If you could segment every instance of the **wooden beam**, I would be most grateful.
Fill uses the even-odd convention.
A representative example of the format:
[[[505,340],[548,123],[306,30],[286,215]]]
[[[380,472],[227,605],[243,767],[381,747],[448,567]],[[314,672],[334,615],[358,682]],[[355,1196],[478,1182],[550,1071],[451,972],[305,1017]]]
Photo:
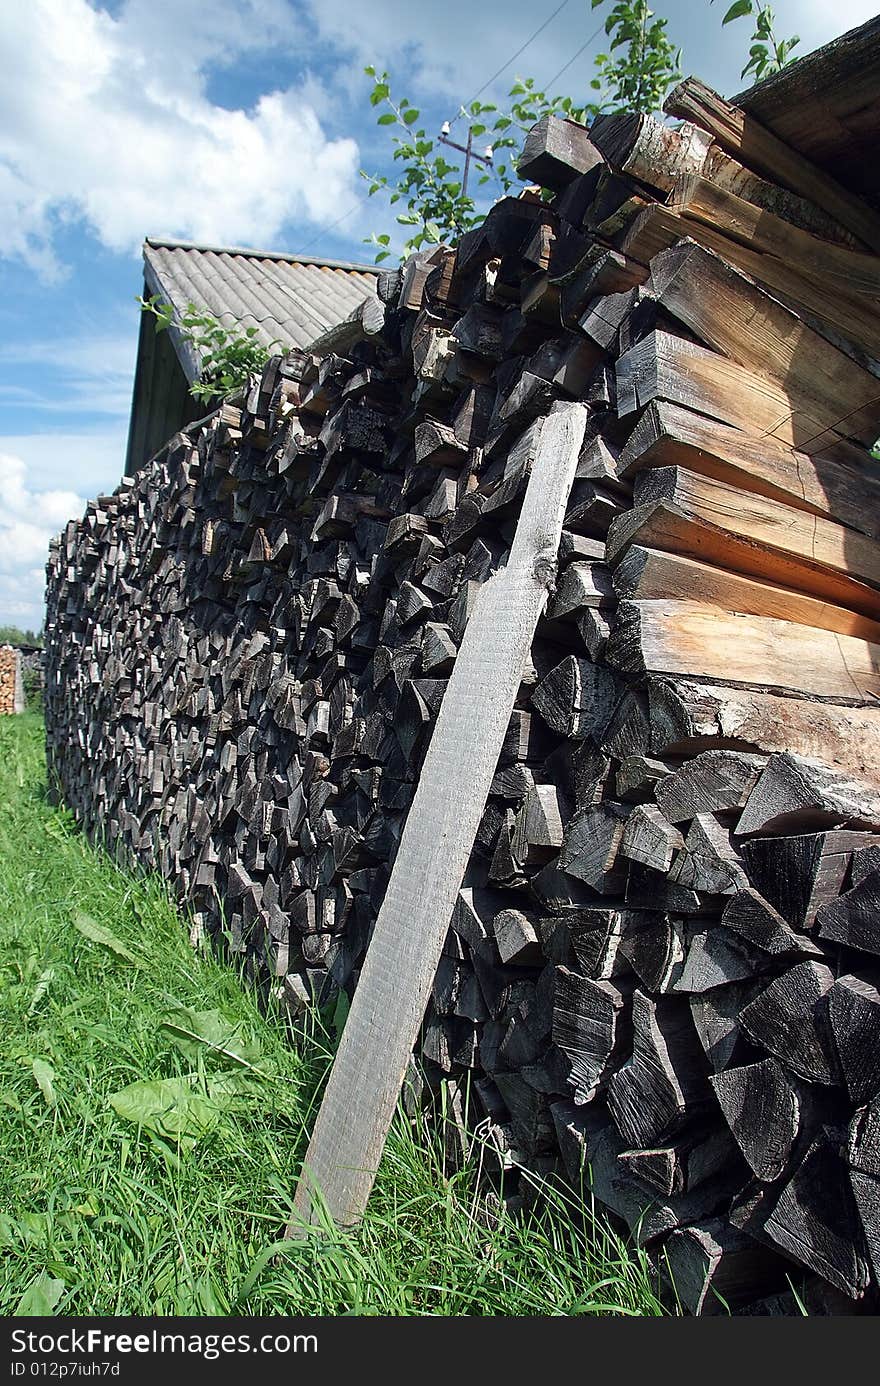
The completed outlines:
[[[753,540],[733,522],[723,524],[702,511],[698,504],[686,506],[661,499],[640,506],[617,517],[609,530],[607,548],[609,560],[620,559],[633,544],[678,554],[814,595],[824,601],[856,611],[872,620],[880,618],[880,592],[847,576],[809,565],[796,557]]]
[[[802,272],[795,256],[789,261],[754,249],[704,222],[693,219],[678,208],[655,205],[644,208],[631,222],[618,244],[626,256],[647,264],[654,256],[686,239],[714,252],[774,294],[831,344],[876,376],[880,374],[880,332],[872,303],[847,291],[836,281],[827,285]]]
[[[704,341],[750,370],[764,374],[781,386],[792,407],[818,418],[823,426],[870,445],[880,433],[880,383],[805,324],[793,313],[712,252],[685,242],[657,255],[652,263],[652,281],[657,300]]]
[[[319,1197],[337,1224],[356,1224],[366,1206],[406,1069],[424,1013],[454,905],[483,811],[532,641],[555,566],[565,509],[585,431],[587,409],[573,402],[557,408],[545,421],[507,565],[482,586],[444,697],[371,942],[303,1166],[290,1234],[317,1217]]]
[[[856,197],[752,117],[731,104],[695,77],[689,77],[673,90],[663,106],[667,113],[695,123],[710,134],[725,151],[748,167],[767,176],[822,208],[875,251],[880,251],[880,217],[862,200]]]
[[[632,545],[614,571],[614,585],[620,596],[639,599],[658,598],[690,599],[698,593],[700,600],[720,607],[726,611],[777,618],[857,637],[880,645],[880,624],[844,608],[781,585],[762,581],[675,553]]]
[[[720,684],[675,677],[653,677],[648,680],[652,753],[661,756],[690,756],[723,743],[733,748],[771,753],[789,751],[875,783],[880,783],[880,705],[851,707]]]
[[[877,255],[858,251],[828,241],[797,227],[768,211],[759,209],[744,199],[700,177],[686,176],[674,188],[671,208],[757,250],[794,262],[801,273],[813,275],[820,281],[832,280],[849,298],[858,292],[880,297],[880,259]]]
[[[755,562],[737,570],[756,573],[802,590],[819,590],[823,596],[822,584],[834,573],[854,582],[880,587],[880,542],[822,517],[815,516],[763,496],[741,492],[739,488],[681,467],[660,467],[643,471],[637,479],[633,497],[636,509],[661,502],[728,532],[773,555],[769,560],[756,554]],[[791,582],[773,567],[778,560],[793,579],[803,569],[815,570],[818,578]],[[623,535],[633,527],[627,512],[612,522],[615,534]],[[608,540],[609,558],[620,552],[620,539]]]
[[[809,513],[823,516],[880,539],[880,465],[866,450],[841,443],[837,459],[810,456],[789,447],[770,436],[757,437],[674,404],[659,401],[647,406],[618,456],[617,467],[619,476],[630,479],[646,468],[671,465],[683,466],[748,492],[764,495]]]
[[[693,675],[766,691],[783,691],[857,703],[880,697],[880,647],[869,642],[776,619],[726,613],[699,601],[658,600],[621,603],[608,648],[608,660],[626,672]]]
[[[678,404],[741,429],[757,438],[768,436],[809,453],[825,452],[840,442],[840,435],[823,425],[815,414],[793,402],[779,384],[701,345],[656,329],[630,348],[616,362],[618,413],[624,417],[656,399]]]

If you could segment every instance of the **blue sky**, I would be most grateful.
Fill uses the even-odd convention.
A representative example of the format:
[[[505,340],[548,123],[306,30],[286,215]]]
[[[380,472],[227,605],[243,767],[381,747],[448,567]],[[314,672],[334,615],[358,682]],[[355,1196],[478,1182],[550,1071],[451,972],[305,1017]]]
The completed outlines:
[[[444,0],[188,0],[31,0],[0,6],[0,371],[0,622],[38,628],[42,618],[43,567],[48,539],[95,494],[114,489],[122,472],[138,323],[134,296],[141,290],[140,243],[148,233],[370,261],[363,237],[394,227],[388,208],[366,197],[358,169],[382,169],[387,149],[368,102],[367,62],[389,70],[398,90],[420,105],[430,130],[452,116],[558,7],[560,0]],[[593,13],[587,0],[566,0],[559,14],[483,95],[502,101],[514,75],[531,74],[545,84],[586,44],[559,85],[578,96],[592,76],[592,57],[603,48],[599,27],[611,0]],[[749,32],[747,20],[721,29],[725,0],[656,0],[683,52],[683,66],[728,95],[739,91]],[[779,33],[800,32],[804,53],[873,16],[873,0],[776,0]]]

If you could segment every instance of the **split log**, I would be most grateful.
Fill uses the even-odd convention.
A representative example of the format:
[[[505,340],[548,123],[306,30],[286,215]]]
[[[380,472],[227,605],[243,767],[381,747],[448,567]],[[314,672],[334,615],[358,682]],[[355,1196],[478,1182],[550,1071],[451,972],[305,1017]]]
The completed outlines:
[[[829,705],[735,687],[670,678],[648,679],[652,750],[660,754],[689,755],[723,741],[732,748],[751,749],[769,753],[788,750],[795,754],[818,760],[843,772],[876,783],[880,780],[880,707],[853,708]]]
[[[738,1146],[756,1177],[770,1183],[782,1174],[788,1163],[800,1127],[800,1106],[797,1093],[780,1063],[772,1057],[740,1068],[731,1068],[709,1077],[725,1119]]]
[[[821,951],[808,937],[797,933],[788,926],[781,914],[749,885],[737,892],[725,907],[721,920],[724,927],[738,934],[753,946],[773,956],[803,953],[820,955]]]
[[[637,861],[658,871],[668,871],[675,853],[684,848],[684,838],[677,828],[672,825],[655,804],[645,804],[636,808],[627,820],[619,848],[621,854],[630,860]]]
[[[864,877],[858,884],[835,900],[831,900],[820,907],[815,915],[820,937],[868,952],[874,955],[880,954],[880,870],[874,870]]]
[[[625,995],[609,981],[596,981],[581,977],[563,966],[556,969],[556,981],[553,1017],[553,1040],[568,1058],[571,1064],[570,1084],[574,1090],[574,1102],[579,1105],[588,1103],[615,1069],[626,1041]]]
[[[791,833],[829,827],[880,827],[880,793],[864,782],[847,781],[841,775],[822,766],[805,763],[785,752],[771,757],[751,791],[737,825],[737,835],[760,833]]]
[[[656,1001],[637,989],[633,995],[633,1056],[612,1075],[608,1083],[609,1109],[622,1138],[629,1147],[648,1148],[671,1136],[684,1121],[697,1115],[708,1103],[709,1090],[701,1063],[697,1061],[695,1038],[687,1016],[683,1017],[676,1002],[671,1000]]]
[[[765,765],[764,757],[742,752],[720,750],[704,752],[685,764],[680,770],[659,782],[656,789],[656,799],[661,810],[671,824],[689,821],[699,815],[740,808],[745,804]]]
[[[832,929],[836,918],[845,918],[848,907],[845,903],[837,916],[834,912],[834,905],[845,881],[853,852],[875,840],[868,835],[845,830],[833,830],[828,832],[749,840],[742,844],[742,854],[751,883],[782,915],[794,929],[811,927],[818,918],[818,911],[827,909],[832,912]]]
[[[880,992],[874,984],[863,977],[847,974],[837,979],[827,995],[828,1021],[844,1083],[851,1100],[858,1106],[871,1101],[880,1093]]]
[[[601,733],[611,714],[614,692],[613,680],[606,669],[569,655],[546,676],[532,694],[532,705],[551,729],[561,735],[580,738]]]
[[[516,168],[520,176],[541,186],[558,190],[564,187],[580,174],[584,173],[601,162],[602,155],[590,142],[586,129],[575,122],[549,115],[542,118],[528,133]]]
[[[838,1080],[838,1068],[828,1024],[826,995],[835,982],[829,967],[810,959],[797,964],[772,982],[740,1013],[740,1024],[753,1040],[800,1077],[812,1082],[831,1084]]]

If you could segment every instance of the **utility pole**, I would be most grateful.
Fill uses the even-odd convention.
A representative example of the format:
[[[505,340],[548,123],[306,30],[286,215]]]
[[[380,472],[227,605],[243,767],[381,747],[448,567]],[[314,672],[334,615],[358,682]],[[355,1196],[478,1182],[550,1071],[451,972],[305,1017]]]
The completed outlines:
[[[493,152],[491,144],[482,154],[475,153],[472,148],[473,134],[469,125],[466,145],[460,144],[450,138],[450,124],[447,120],[443,125],[438,137],[439,141],[463,153],[465,157],[462,184],[462,197],[466,197],[470,165],[472,161],[491,167],[493,162]]]

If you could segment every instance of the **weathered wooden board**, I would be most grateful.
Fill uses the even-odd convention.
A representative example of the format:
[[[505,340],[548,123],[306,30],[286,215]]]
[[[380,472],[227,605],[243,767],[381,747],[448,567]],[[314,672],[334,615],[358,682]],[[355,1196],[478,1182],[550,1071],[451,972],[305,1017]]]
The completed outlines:
[[[788,447],[769,436],[758,437],[672,403],[658,402],[647,407],[620,452],[617,463],[619,474],[629,479],[648,466],[682,465],[748,492],[758,493],[814,514],[821,515],[880,539],[880,465],[867,451],[841,443],[834,457],[811,456]]]
[[[822,427],[872,445],[880,428],[880,388],[875,377],[852,363],[848,357],[797,318],[795,314],[728,265],[719,256],[696,245],[685,243],[660,253],[652,263],[652,281],[659,301],[703,340],[750,370],[765,374],[782,387],[792,410],[801,409],[820,420]]]
[[[729,612],[770,617],[855,636],[880,645],[880,623],[792,588],[762,581],[675,553],[669,553],[632,544],[614,571],[614,586],[621,596],[640,599],[657,598],[693,599],[696,593],[706,604],[714,604]]]
[[[450,678],[379,916],[305,1159],[294,1207],[305,1224],[314,1217],[316,1189],[334,1220],[345,1226],[357,1222],[366,1206],[408,1062],[423,1015],[456,898],[478,828],[537,623],[555,567],[565,508],[586,426],[584,405],[562,405],[545,423],[507,566],[482,588]]]
[[[827,211],[875,251],[880,251],[880,217],[861,199],[855,196],[750,115],[730,103],[696,78],[689,77],[671,92],[664,105],[664,110],[683,119],[692,121],[710,134],[725,151],[749,167],[768,176]]]
[[[810,453],[826,453],[841,437],[821,421],[816,412],[793,402],[778,383],[716,352],[662,330],[654,330],[623,353],[615,363],[619,411],[623,417],[656,399],[678,404],[743,430],[758,438],[767,436]]]
[[[773,691],[782,690],[858,703],[880,695],[880,648],[865,641],[780,620],[727,613],[697,601],[655,600],[621,603],[618,625],[609,642],[609,658],[627,671],[694,675]]]
[[[843,574],[812,565],[791,554],[762,545],[729,525],[722,525],[706,515],[663,500],[636,507],[614,521],[609,535],[608,558],[617,559],[632,543],[674,552],[749,575],[757,576],[859,612],[870,619],[880,618],[880,595],[874,587]]]
[[[678,207],[654,205],[644,209],[635,217],[619,240],[620,250],[633,260],[647,264],[655,255],[687,239],[718,255],[770,291],[825,339],[875,375],[880,375],[880,335],[871,300],[843,287],[839,281],[819,282],[816,273],[805,274],[796,256],[788,259],[760,251],[720,230],[716,226],[692,217]],[[816,238],[804,233],[810,241]]]

